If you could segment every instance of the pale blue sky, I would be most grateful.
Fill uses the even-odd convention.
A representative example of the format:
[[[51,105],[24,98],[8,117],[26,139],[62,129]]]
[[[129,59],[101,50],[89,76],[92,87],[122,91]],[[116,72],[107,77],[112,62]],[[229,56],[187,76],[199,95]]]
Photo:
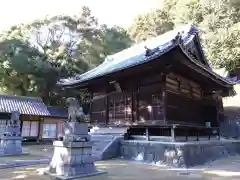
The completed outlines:
[[[43,17],[47,15],[66,14],[71,15],[76,13],[80,10],[82,5],[86,5],[90,7],[94,16],[98,17],[100,23],[105,23],[111,25],[119,25],[124,27],[128,27],[135,16],[140,13],[146,12],[155,7],[157,3],[162,0],[98,0],[9,0],[5,1],[5,0],[1,2],[0,19],[0,29],[3,29],[14,24],[16,24],[24,22],[28,22],[37,18]]]

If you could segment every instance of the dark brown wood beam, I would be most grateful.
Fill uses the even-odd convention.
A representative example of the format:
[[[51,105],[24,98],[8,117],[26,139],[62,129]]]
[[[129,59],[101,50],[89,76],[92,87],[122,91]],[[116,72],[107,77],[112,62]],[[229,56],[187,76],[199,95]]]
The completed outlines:
[[[93,101],[92,103],[93,95],[93,93],[91,93],[90,98],[91,99],[90,102],[90,106],[89,110],[90,114],[89,112],[90,119],[90,123],[92,123],[92,105]]]
[[[136,105],[136,119],[134,120],[139,121],[140,117],[139,112],[139,93],[140,91],[139,82],[137,82],[137,86],[136,99],[135,101]]]
[[[163,107],[164,105],[163,110],[163,117],[164,123],[167,123],[167,112],[166,114],[167,110],[166,112],[167,106],[167,99],[166,95],[167,97],[166,88],[166,74],[163,74],[162,77],[162,93]]]
[[[137,119],[137,109],[136,104],[137,106],[136,92],[132,92],[132,122],[135,122]]]

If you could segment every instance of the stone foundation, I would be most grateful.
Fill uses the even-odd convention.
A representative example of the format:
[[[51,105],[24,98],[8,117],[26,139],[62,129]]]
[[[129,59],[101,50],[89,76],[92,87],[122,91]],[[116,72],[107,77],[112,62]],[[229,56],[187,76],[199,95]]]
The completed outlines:
[[[54,147],[54,154],[51,161],[49,168],[49,169],[46,173],[52,176],[62,179],[70,179],[82,177],[87,176],[100,174],[106,172],[99,170],[97,170],[94,164],[94,160],[92,156],[92,143],[90,142],[70,142],[58,141],[54,141],[53,145]]]
[[[201,165],[213,160],[226,156],[240,154],[240,141],[232,140],[233,141],[227,140],[216,140],[193,142],[188,142],[184,143],[178,142],[169,142],[145,141],[127,140],[123,140],[120,147],[121,149],[121,153],[122,158],[129,160],[158,164],[162,164],[177,167],[184,167],[188,168],[197,165]]]
[[[18,136],[3,136],[2,138],[1,136],[1,141],[0,156],[15,155],[21,155],[23,154],[22,149],[22,137]]]

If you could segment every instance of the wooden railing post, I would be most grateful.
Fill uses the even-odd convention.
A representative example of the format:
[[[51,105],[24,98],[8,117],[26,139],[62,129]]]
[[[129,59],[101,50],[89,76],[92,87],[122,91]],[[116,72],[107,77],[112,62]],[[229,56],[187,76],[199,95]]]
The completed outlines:
[[[220,140],[220,128],[218,126],[217,130],[218,136],[218,140]]]
[[[148,127],[146,127],[146,140],[149,141],[150,141],[149,134]]]
[[[171,137],[173,142],[177,141],[176,140],[175,131],[176,125],[173,125],[171,128]]]
[[[197,127],[197,133],[196,131],[197,135],[197,141],[199,141],[199,129]]]
[[[186,136],[186,141],[188,141],[188,127],[185,132]]]

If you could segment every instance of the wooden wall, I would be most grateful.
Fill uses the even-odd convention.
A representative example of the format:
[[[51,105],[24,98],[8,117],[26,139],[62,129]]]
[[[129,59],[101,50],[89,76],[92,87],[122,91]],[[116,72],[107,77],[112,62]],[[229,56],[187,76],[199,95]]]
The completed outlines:
[[[204,103],[203,90],[199,84],[188,79],[170,72],[168,75],[161,74],[157,74],[146,77],[141,77],[138,79],[133,79],[119,80],[118,82],[121,88],[121,92],[117,92],[113,84],[108,84],[102,92],[94,93],[91,106],[91,123],[115,125],[117,126],[122,125],[157,125],[171,123],[199,125],[204,125],[204,120],[213,119],[216,112],[213,113],[214,106],[209,106]],[[204,112],[207,112],[207,116],[203,116]],[[209,108],[211,112],[205,110]]]
[[[166,76],[166,118],[169,123],[178,123],[190,125],[205,125],[205,121],[211,121],[213,126],[218,124],[216,122],[218,118],[217,115],[217,110],[216,103],[211,95],[209,98],[204,97],[204,91],[199,84],[188,79],[173,73],[171,73]]]
[[[128,126],[134,124],[151,124],[153,125],[165,122],[164,121],[164,103],[162,93],[163,93],[162,88],[163,80],[161,75],[157,74],[146,78],[144,77],[140,79],[134,79],[122,80],[118,81],[121,88],[121,92],[116,92],[116,89],[114,88],[114,84],[107,84],[106,89],[98,93],[94,93],[91,106],[91,123],[115,125],[124,125]]]

